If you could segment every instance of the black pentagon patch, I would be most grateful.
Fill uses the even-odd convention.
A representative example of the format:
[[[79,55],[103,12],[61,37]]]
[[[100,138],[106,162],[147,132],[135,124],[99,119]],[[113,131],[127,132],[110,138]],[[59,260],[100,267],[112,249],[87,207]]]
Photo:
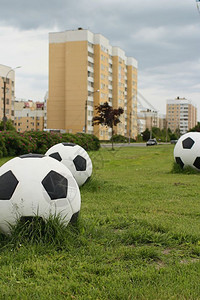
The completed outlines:
[[[186,139],[182,141],[182,145],[184,149],[191,149],[194,143],[195,143],[193,139],[189,137],[187,138]]]
[[[50,196],[51,200],[54,200],[67,197],[68,187],[68,181],[65,177],[54,171],[50,171],[44,179],[42,180],[42,184],[44,187],[49,196]]]
[[[0,176],[0,200],[10,200],[19,182],[16,178],[12,172],[13,171],[9,171]]]
[[[200,157],[197,157],[194,162],[193,164],[196,168],[200,170]]]
[[[181,169],[182,168],[184,167],[184,164],[180,157],[175,157],[176,163],[180,165]]]
[[[30,153],[28,154],[27,154],[19,156],[19,158],[23,159],[24,158],[42,158],[46,156],[41,154],[36,154]]]
[[[73,143],[69,143],[63,142],[62,144],[65,146],[69,146],[73,147],[77,145]]]
[[[63,160],[62,159],[59,153],[57,152],[50,154],[49,156],[59,161]]]
[[[79,212],[77,212],[73,214],[70,220],[71,225],[72,224],[75,224],[77,222],[79,214]]]
[[[79,155],[77,155],[74,159],[73,161],[76,169],[78,171],[85,171],[86,169],[86,159]]]

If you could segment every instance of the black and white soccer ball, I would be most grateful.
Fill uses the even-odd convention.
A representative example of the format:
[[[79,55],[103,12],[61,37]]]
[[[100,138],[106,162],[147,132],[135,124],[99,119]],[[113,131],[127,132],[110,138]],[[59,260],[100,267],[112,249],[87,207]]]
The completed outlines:
[[[82,186],[92,174],[92,162],[88,154],[81,146],[71,143],[60,143],[51,147],[46,153],[46,155],[47,155],[54,158],[64,164],[71,171],[79,186]]]
[[[74,178],[69,170],[62,164],[48,156],[36,154],[27,154],[10,160],[1,167],[0,168],[0,230],[8,234],[10,230],[9,223],[15,225],[18,219],[22,217],[33,217],[38,216],[47,219],[51,215],[60,216],[62,220],[66,225],[77,216],[80,210],[81,200],[79,188]]]
[[[190,132],[181,136],[177,142],[174,149],[174,158],[177,164],[178,164],[183,168],[187,166],[189,166],[199,171],[200,171],[200,133],[198,132]]]

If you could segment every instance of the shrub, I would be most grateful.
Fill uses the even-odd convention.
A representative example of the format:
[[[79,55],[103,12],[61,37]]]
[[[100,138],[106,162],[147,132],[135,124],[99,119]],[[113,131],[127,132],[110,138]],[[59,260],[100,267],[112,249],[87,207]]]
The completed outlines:
[[[2,131],[0,137],[1,135],[2,140],[4,143],[5,144],[1,146],[1,151],[4,152],[4,156],[14,156],[32,152],[36,149],[35,145],[30,141],[25,138],[16,132],[14,131]],[[5,146],[5,150],[4,148]]]
[[[7,148],[6,150],[5,142],[2,135],[0,135],[0,157],[3,157],[8,155]]]
[[[113,141],[115,143],[125,143],[129,142],[129,138],[126,137],[122,135],[116,135],[118,134],[114,135],[113,134],[113,138],[112,136],[110,140],[111,142]],[[134,142],[136,141],[132,138],[130,138],[130,142]]]
[[[75,134],[75,135],[67,133],[63,134],[62,133],[63,142],[69,142],[77,144],[84,148],[87,151],[94,150],[98,150],[100,147],[100,143],[99,139],[95,136],[90,134],[80,133]]]
[[[16,156],[28,153],[34,153],[45,154],[47,150],[57,143],[65,142],[69,142],[77,144],[83,147],[86,151],[91,150],[98,150],[100,147],[100,143],[97,137],[93,135],[79,133],[77,134],[71,134],[67,133],[65,134],[44,132],[42,131],[28,131],[23,133],[19,133],[14,131],[0,131],[0,157],[7,156]]]
[[[28,131],[22,134],[27,139],[31,140],[36,146],[36,153],[43,154],[45,154],[47,150],[55,144],[61,142],[61,134],[56,133],[52,133],[41,131]]]
[[[83,147],[86,151],[89,150],[98,150],[100,147],[100,142],[98,138],[94,135],[87,134],[83,133],[77,133],[76,136],[77,136],[80,143],[79,145]]]

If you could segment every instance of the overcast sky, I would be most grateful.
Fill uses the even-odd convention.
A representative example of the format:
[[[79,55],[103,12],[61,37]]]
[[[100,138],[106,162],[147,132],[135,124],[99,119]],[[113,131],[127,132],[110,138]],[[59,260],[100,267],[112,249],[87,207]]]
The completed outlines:
[[[16,97],[42,101],[48,88],[48,33],[80,28],[88,29],[94,33],[100,33],[109,39],[111,45],[121,47],[125,52],[127,56],[131,56],[138,60],[138,91],[161,113],[165,113],[166,99],[172,99],[178,96],[190,99],[198,107],[198,117],[200,121],[200,14],[197,9],[196,0],[84,0],[73,1],[69,0],[36,0],[32,1],[22,0],[12,0],[6,1],[0,0],[1,5],[0,12],[0,63],[13,68],[20,65],[21,69],[16,70]]]

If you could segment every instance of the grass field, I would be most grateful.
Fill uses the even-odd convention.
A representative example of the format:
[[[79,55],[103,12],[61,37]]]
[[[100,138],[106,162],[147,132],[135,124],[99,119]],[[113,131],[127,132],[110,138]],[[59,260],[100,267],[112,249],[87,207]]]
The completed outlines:
[[[120,148],[113,151],[106,149],[90,153],[94,166],[93,176],[89,182],[81,188],[82,204],[78,225],[69,227],[58,233],[54,241],[28,242],[24,240],[1,237],[0,265],[1,269],[0,284],[0,299],[124,299],[200,299],[200,174],[172,174],[173,156],[173,144],[151,147],[142,147]]]

